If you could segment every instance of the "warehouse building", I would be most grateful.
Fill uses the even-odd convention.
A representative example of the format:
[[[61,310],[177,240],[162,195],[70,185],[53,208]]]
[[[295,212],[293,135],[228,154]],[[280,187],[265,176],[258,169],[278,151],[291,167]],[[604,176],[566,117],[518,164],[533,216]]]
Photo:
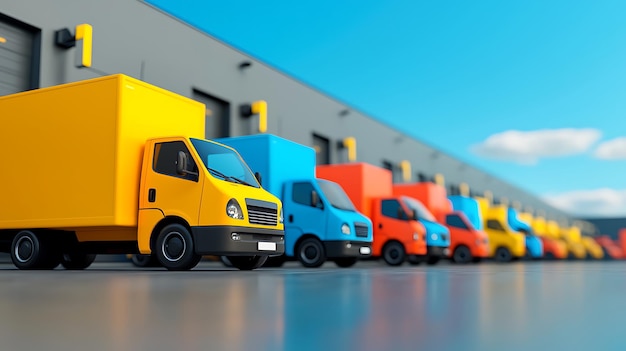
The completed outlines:
[[[571,220],[567,214],[549,205],[536,196],[457,159],[377,120],[221,42],[199,30],[141,0],[81,1],[77,0],[33,1],[6,1],[0,9],[0,95],[75,81],[116,73],[123,73],[197,100],[206,104],[206,138],[251,134],[265,130],[264,119],[254,111],[260,100],[267,103],[266,131],[316,148],[318,164],[349,162],[351,145],[356,144],[356,160],[392,169],[396,181],[434,180],[436,174],[443,174],[450,192],[458,192],[462,183],[467,183],[474,194],[492,193],[495,199],[507,199],[526,209],[558,221]]]

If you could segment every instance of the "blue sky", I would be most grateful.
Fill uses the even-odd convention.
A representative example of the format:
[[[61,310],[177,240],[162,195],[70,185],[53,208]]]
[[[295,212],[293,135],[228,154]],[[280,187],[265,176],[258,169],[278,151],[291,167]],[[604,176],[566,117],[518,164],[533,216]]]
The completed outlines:
[[[601,144],[626,135],[626,1],[610,0],[578,1],[551,0],[504,1],[498,0],[387,1],[361,0],[299,2],[272,0],[266,1],[148,0],[154,4],[239,49],[421,140],[534,193],[571,212],[602,215],[626,215],[626,141]]]

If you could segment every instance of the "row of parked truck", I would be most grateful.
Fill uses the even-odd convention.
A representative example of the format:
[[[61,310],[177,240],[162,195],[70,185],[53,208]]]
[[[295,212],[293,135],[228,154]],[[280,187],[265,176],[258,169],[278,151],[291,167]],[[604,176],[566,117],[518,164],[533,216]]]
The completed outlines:
[[[431,182],[393,184],[391,171],[364,162],[316,166],[314,149],[273,135],[262,134],[205,141],[205,110],[202,104],[123,75],[116,75],[0,97],[2,159],[5,165],[0,182],[0,250],[10,253],[13,263],[20,269],[52,269],[60,264],[69,269],[84,269],[92,263],[96,254],[133,254],[136,265],[160,265],[170,270],[190,270],[206,255],[220,256],[230,265],[247,271],[264,265],[279,266],[292,258],[307,267],[319,267],[329,259],[341,267],[350,267],[360,259],[380,259],[392,266],[423,263],[434,264],[445,258],[458,263],[478,262],[486,257],[505,262],[521,258],[601,258],[605,251],[594,239],[583,237],[576,227],[562,228],[556,223],[504,205],[495,205],[487,198],[473,198],[466,195],[447,196],[444,185]]]

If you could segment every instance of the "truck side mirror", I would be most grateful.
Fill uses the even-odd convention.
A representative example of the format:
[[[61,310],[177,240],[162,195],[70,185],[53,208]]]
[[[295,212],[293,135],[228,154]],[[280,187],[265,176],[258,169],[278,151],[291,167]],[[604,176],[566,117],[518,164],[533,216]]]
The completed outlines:
[[[179,151],[177,157],[177,159],[176,170],[178,174],[183,175],[187,174],[187,156],[183,151]]]
[[[181,175],[189,175],[198,176],[198,174],[199,173],[188,170],[188,160],[187,155],[184,151],[179,151],[177,155],[177,159],[176,168],[177,173]]]
[[[262,185],[262,177],[260,173],[259,172],[255,172],[254,175],[259,184]]]
[[[317,207],[319,202],[319,197],[318,193],[314,190],[312,190],[311,193],[311,206],[313,207]]]

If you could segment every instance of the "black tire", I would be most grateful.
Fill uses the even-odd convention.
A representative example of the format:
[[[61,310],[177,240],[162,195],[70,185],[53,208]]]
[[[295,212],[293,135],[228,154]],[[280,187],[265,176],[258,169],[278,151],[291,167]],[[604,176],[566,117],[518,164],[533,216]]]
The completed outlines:
[[[510,262],[514,259],[509,249],[504,247],[500,247],[496,250],[494,259],[498,262]]]
[[[237,268],[240,270],[252,270],[261,267],[266,261],[268,256],[228,256],[227,259],[229,260],[233,267]]]
[[[61,265],[68,270],[83,270],[89,267],[94,261],[96,257],[96,254],[74,253],[68,254],[63,254],[61,261]]]
[[[472,257],[470,249],[466,246],[462,245],[458,245],[455,249],[453,253],[452,260],[454,263],[461,264],[467,264],[473,261],[473,257]]]
[[[154,252],[160,264],[167,269],[175,271],[189,270],[195,267],[201,259],[201,255],[196,254],[192,237],[189,231],[183,225],[177,224],[169,224],[162,229],[158,235]]]
[[[270,267],[275,268],[282,267],[286,261],[286,257],[283,255],[279,256],[268,257],[265,263],[264,263],[263,267]]]
[[[134,266],[143,268],[152,267],[160,267],[159,261],[158,260],[154,254],[133,254],[131,257],[131,261]]]
[[[406,255],[404,247],[401,243],[394,241],[385,244],[382,251],[383,260],[389,265],[394,266],[398,266],[403,264],[406,258]]]
[[[61,257],[60,251],[51,241],[44,238],[40,234],[36,234],[28,230],[22,230],[13,239],[10,252],[12,261],[17,268],[25,270],[42,269],[53,269],[60,264]]]
[[[428,256],[426,260],[426,263],[429,265],[435,265],[441,260],[441,256]]]
[[[311,268],[315,268],[319,267],[326,261],[326,257],[324,248],[322,243],[316,238],[306,238],[298,245],[296,253],[297,258],[303,266]]]
[[[341,257],[343,258],[338,258],[334,259],[335,264],[339,267],[343,268],[347,268],[351,267],[356,264],[358,258],[354,257]]]
[[[412,265],[418,265],[422,263],[423,262],[423,258],[419,256],[415,255],[410,255],[407,257],[407,261]]]

